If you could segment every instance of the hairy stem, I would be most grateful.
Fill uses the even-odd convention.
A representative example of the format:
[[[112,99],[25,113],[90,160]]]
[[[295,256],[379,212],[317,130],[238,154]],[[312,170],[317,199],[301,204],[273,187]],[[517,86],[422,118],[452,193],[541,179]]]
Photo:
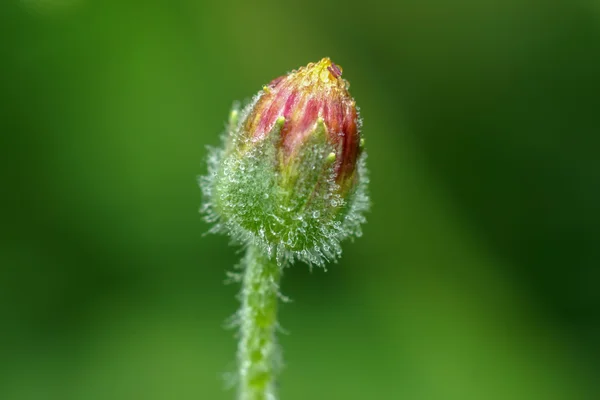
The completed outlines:
[[[243,261],[244,269],[244,277],[242,281],[240,319],[241,336],[238,348],[238,356],[240,383],[239,400],[276,400],[276,375],[280,361],[275,335],[277,324],[277,305],[279,293],[279,282],[281,275],[281,269],[274,260],[269,259],[258,247],[250,246]]]

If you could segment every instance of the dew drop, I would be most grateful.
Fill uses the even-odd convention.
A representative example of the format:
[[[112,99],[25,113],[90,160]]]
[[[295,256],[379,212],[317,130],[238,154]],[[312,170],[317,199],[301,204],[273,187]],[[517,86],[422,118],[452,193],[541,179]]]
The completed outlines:
[[[311,76],[311,83],[313,83],[313,84],[318,82],[319,78],[319,76],[317,72],[315,70]]]

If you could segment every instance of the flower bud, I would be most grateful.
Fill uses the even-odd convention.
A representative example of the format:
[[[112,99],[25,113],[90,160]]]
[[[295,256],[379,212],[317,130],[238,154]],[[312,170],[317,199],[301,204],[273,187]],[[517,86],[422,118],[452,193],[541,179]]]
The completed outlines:
[[[311,264],[323,265],[325,261],[337,259],[341,254],[340,242],[347,237],[360,235],[360,225],[365,220],[363,215],[370,205],[366,191],[368,182],[363,141],[360,136],[361,122],[355,102],[348,92],[349,83],[341,77],[343,69],[325,58],[274,80],[264,88],[243,111],[233,107],[223,148],[212,150],[209,160],[209,173],[201,182],[205,199],[203,210],[208,221],[217,223],[212,231],[225,231],[241,243],[261,245],[269,256],[275,255],[280,265],[298,259]]]
[[[264,92],[250,112],[244,124],[244,131],[256,141],[262,140],[273,128],[282,115],[285,120],[280,133],[280,145],[284,164],[288,163],[300,152],[311,135],[323,135],[334,149],[336,179],[339,183],[351,177],[355,169],[359,150],[359,137],[356,104],[348,92],[348,82],[341,78],[342,69],[326,58],[317,63],[309,65],[285,76],[276,79],[264,88]]]

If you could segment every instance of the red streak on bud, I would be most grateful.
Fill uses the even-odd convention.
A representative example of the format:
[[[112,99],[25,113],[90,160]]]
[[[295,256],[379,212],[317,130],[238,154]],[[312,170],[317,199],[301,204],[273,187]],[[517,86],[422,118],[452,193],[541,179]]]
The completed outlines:
[[[338,181],[351,177],[355,169],[359,151],[359,136],[355,103],[347,90],[348,84],[341,76],[343,70],[326,57],[317,63],[311,63],[282,77],[273,80],[264,91],[244,123],[245,131],[254,141],[262,140],[272,129],[278,117],[285,116],[285,123],[281,132],[281,149],[286,157],[294,157],[308,137],[315,132],[318,119],[322,118],[327,130],[327,140],[336,148],[336,174]]]
[[[342,73],[342,72],[341,68],[336,65],[335,63],[330,63],[332,64],[328,67],[327,67],[328,69],[334,77],[339,78],[337,77],[341,77]]]

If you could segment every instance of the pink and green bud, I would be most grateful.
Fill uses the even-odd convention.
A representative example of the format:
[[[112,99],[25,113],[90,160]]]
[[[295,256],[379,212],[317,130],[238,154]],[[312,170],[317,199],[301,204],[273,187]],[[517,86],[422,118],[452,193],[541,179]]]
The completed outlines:
[[[368,209],[366,157],[360,132],[361,124],[355,101],[348,92],[349,83],[342,78],[342,68],[325,58],[274,80],[262,89],[242,112],[236,108],[232,111],[224,148],[213,150],[209,163],[209,175],[203,178],[202,185],[205,197],[204,211],[209,221],[218,223],[214,230],[230,233],[236,240],[249,244],[260,244],[269,255],[275,255],[280,263],[292,262],[297,259],[321,266],[325,260],[336,260],[341,253],[340,242],[347,237],[359,235],[364,212]]]
[[[336,182],[341,183],[347,179],[351,179],[356,167],[360,144],[358,115],[355,102],[348,92],[349,83],[342,78],[342,68],[333,63],[327,57],[317,63],[313,63],[274,80],[268,85],[264,87],[263,92],[244,122],[243,129],[255,141],[263,140],[283,116],[285,122],[280,131],[280,150],[284,163],[288,163],[302,151],[306,142],[310,140],[312,135],[324,133],[327,141],[334,147]]]

